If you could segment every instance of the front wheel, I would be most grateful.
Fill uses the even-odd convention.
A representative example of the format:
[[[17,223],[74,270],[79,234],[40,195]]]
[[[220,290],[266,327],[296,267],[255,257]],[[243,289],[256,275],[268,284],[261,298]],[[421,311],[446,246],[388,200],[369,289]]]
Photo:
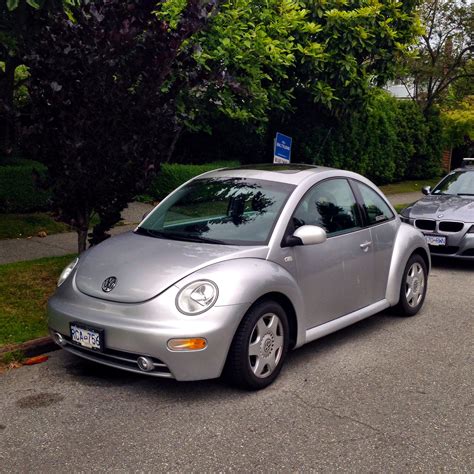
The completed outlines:
[[[405,268],[402,279],[400,293],[400,299],[398,304],[396,307],[397,314],[404,316],[413,316],[418,313],[422,306],[426,295],[427,287],[427,268],[424,260],[419,254],[415,254],[410,257]]]
[[[243,319],[235,335],[229,353],[226,366],[226,377],[232,383],[248,390],[257,390],[265,388],[276,379],[280,371],[287,353],[289,342],[289,328],[287,316],[283,308],[276,302],[268,300],[257,304],[250,309]]]

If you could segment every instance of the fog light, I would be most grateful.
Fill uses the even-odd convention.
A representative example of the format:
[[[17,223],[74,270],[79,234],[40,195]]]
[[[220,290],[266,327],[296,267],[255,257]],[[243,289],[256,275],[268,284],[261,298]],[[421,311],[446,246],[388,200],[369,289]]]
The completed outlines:
[[[142,356],[139,356],[137,360],[137,364],[141,371],[148,372],[154,370],[154,366],[153,362],[150,358]]]
[[[206,339],[202,338],[183,338],[179,339],[173,339],[169,340],[167,344],[169,349],[172,351],[196,351],[205,349],[207,347],[207,343]]]
[[[60,333],[56,332],[54,332],[53,335],[53,339],[55,343],[61,346],[67,345],[66,344],[66,342],[64,338]]]

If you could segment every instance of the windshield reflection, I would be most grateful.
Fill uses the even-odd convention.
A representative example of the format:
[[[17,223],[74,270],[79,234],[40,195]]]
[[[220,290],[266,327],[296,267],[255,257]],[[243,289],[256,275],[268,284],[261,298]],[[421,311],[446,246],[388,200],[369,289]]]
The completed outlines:
[[[176,192],[153,212],[136,231],[153,237],[217,244],[236,245],[262,245],[268,243],[271,233],[280,213],[294,186],[288,184],[262,180],[255,180],[244,178],[206,178],[193,181]]]

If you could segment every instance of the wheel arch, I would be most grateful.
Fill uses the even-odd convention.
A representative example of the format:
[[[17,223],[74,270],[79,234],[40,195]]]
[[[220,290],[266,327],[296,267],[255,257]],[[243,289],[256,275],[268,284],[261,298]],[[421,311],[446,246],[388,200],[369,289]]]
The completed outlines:
[[[297,342],[298,334],[298,322],[297,318],[296,311],[292,302],[287,296],[280,292],[272,291],[274,292],[268,292],[261,296],[250,306],[249,310],[259,303],[265,300],[271,300],[276,302],[281,305],[287,315],[290,332],[290,336],[289,347],[291,349],[295,347]]]
[[[386,294],[386,298],[390,306],[396,306],[399,301],[401,280],[407,263],[410,258],[413,254],[417,254],[421,256],[425,262],[429,273],[431,266],[431,261],[428,247],[422,233],[407,224],[402,223],[399,229],[395,240],[388,280]]]

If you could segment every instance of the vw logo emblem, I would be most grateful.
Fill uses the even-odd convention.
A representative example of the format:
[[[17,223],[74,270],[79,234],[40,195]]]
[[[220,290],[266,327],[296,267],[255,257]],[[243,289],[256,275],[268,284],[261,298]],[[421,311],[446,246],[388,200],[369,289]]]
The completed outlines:
[[[109,292],[111,291],[116,287],[117,283],[117,278],[113,276],[106,278],[102,284],[102,290],[105,292]]]

